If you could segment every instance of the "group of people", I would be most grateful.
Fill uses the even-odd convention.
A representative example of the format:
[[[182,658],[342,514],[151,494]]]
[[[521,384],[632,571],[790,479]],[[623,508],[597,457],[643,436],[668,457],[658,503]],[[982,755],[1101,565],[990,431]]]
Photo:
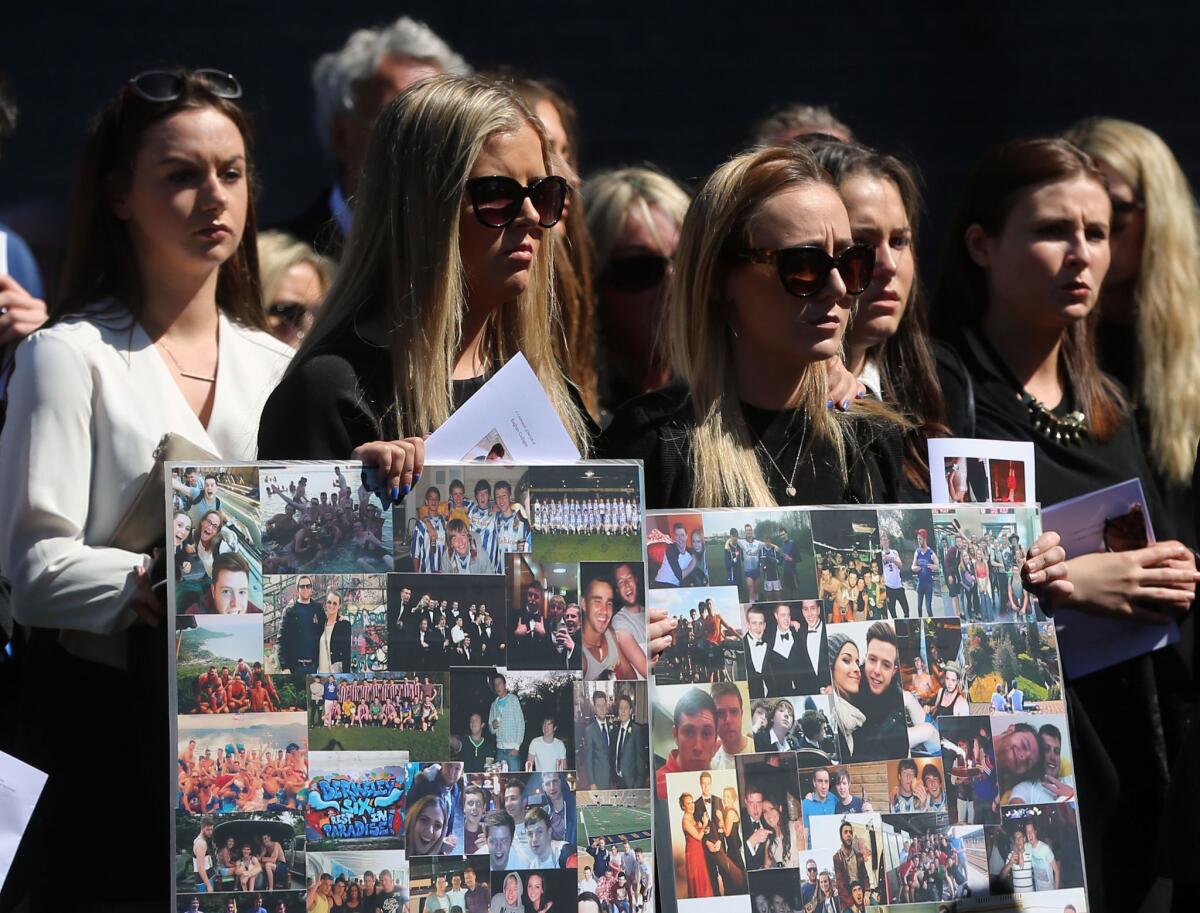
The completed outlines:
[[[585,722],[581,720],[582,738],[577,750],[579,773],[584,788],[600,790],[621,789],[644,789],[649,787],[649,730],[647,725],[636,721],[634,695],[627,691],[619,691],[614,698],[598,689],[591,694],[591,715]]]
[[[440,488],[429,485],[413,522],[408,542],[412,572],[435,574],[504,574],[506,555],[531,552],[532,548],[532,530],[520,499],[514,496],[512,484],[505,480],[489,481],[481,478],[474,486],[474,499],[468,503],[465,499],[465,484],[456,478],[449,485],[449,501],[443,501]]]
[[[283,502],[284,510],[266,519],[263,532],[266,554],[263,559],[263,573],[283,574],[318,570],[335,562],[332,554],[344,549],[363,572],[386,572],[394,569],[393,544],[384,534],[384,514],[363,482],[358,488],[358,505],[351,487],[340,467],[335,467],[336,488],[308,497],[307,478],[302,477],[293,489],[274,482],[262,482],[266,494]]]
[[[567,773],[548,771],[543,773],[474,775],[463,792],[463,819],[461,851],[469,855],[488,853],[491,871],[573,868],[577,863],[577,826],[575,796]]]
[[[631,497],[585,497],[545,498],[535,497],[532,506],[532,525],[535,532],[551,534],[626,536],[639,535],[641,527],[641,505]]]
[[[672,674],[661,668],[657,674],[661,681],[668,673],[679,682],[703,682],[734,681],[737,677],[736,650],[739,638],[737,632],[716,610],[713,600],[709,598],[698,602],[697,607],[689,609],[687,615],[679,615],[676,620],[672,647],[663,658],[663,665],[671,668]]]
[[[469,602],[452,599],[437,600],[427,592],[414,602],[412,588],[405,584],[400,590],[398,600],[390,608],[391,614],[388,620],[388,667],[398,670],[405,668],[444,670],[453,666],[484,666],[502,664],[504,660],[505,637],[485,602]]]
[[[278,692],[269,675],[265,673],[261,662],[257,661],[251,666],[239,657],[232,672],[227,665],[222,665],[219,671],[214,664],[197,675],[193,685],[194,712],[205,714],[260,712],[271,712],[283,709]]]
[[[331,675],[324,678],[313,677],[310,686],[310,726],[337,727],[380,727],[403,731],[431,731],[441,717],[441,686],[433,684],[427,676],[423,682],[416,678],[395,679],[335,680]]]
[[[932,832],[914,835],[900,846],[900,865],[888,876],[895,879],[892,903],[926,903],[953,900],[971,895],[968,877],[967,851],[963,838],[951,832]]]
[[[301,795],[308,789],[307,749],[291,742],[283,749],[268,744],[248,751],[244,744],[217,743],[202,747],[192,738],[179,752],[177,782],[180,812],[192,815],[209,815],[218,813],[297,809]]]
[[[199,829],[191,847],[190,867],[195,877],[195,888],[198,893],[229,892],[255,892],[280,890],[290,888],[290,876],[283,845],[265,831],[251,842],[244,842],[239,846],[233,834],[225,837],[218,847],[214,838],[215,819],[207,814],[201,817]]]
[[[1013,140],[988,151],[970,173],[928,302],[916,279],[920,205],[914,168],[799,107],[772,119],[690,192],[651,168],[594,174],[576,190],[578,122],[565,96],[533,80],[479,77],[429,28],[404,17],[389,27],[361,31],[316,64],[320,135],[338,165],[331,184],[293,226],[339,264],[325,295],[310,327],[310,302],[262,299],[249,125],[236,75],[179,68],[131,73],[88,127],[64,268],[49,306],[5,280],[5,309],[49,316],[12,325],[16,348],[0,445],[0,565],[12,581],[11,611],[28,698],[19,701],[27,758],[51,773],[49,807],[65,817],[28,844],[69,830],[74,744],[142,741],[137,728],[167,713],[127,703],[61,734],[41,726],[40,707],[70,703],[74,692],[159,694],[167,687],[129,688],[127,679],[153,671],[127,658],[165,652],[147,645],[164,615],[151,548],[110,541],[168,431],[226,461],[321,459],[367,463],[384,498],[400,504],[424,469],[424,439],[520,350],[581,454],[643,460],[647,506],[677,508],[927,501],[926,438],[941,435],[1034,441],[1039,501],[1052,504],[1138,477],[1160,542],[1131,551],[1066,556],[1053,532],[1036,541],[1010,575],[1053,604],[1160,625],[1188,611],[1197,579],[1192,512],[1191,476],[1200,432],[1197,219],[1185,176],[1165,142],[1142,126],[1112,119],[1084,120],[1060,135]],[[1158,833],[1184,741],[1195,693],[1185,659],[1172,647],[1093,674],[1071,699],[1088,762],[1116,772],[1121,788],[1093,800],[1117,811],[1094,835],[1092,883],[1116,906],[1137,906],[1153,876],[1124,866],[1126,832]],[[338,510],[352,525],[300,525],[285,548],[293,572],[340,541],[377,535],[338,493]],[[458,561],[492,557],[529,528],[497,495],[496,515]],[[890,723],[875,708],[840,699],[856,760]],[[121,822],[135,842],[166,847],[166,818],[150,808]],[[166,765],[145,753],[149,794],[166,794]],[[617,651],[595,631],[590,649],[602,672]],[[669,644],[671,630],[656,616],[648,625],[656,655]],[[417,558],[431,568],[437,549],[423,521]],[[72,689],[49,697],[42,680],[48,668]],[[319,634],[295,660],[317,671]],[[30,885],[54,854],[35,850]]]
[[[336,911],[360,911],[364,913],[417,913],[410,907],[410,891],[391,870],[385,868],[380,871],[377,878],[373,871],[367,870],[360,876],[347,877],[344,873],[334,877],[327,872],[308,880],[304,900],[306,913],[332,913]],[[478,884],[474,877],[469,877],[476,904],[471,907],[471,913],[480,913],[479,894],[483,894],[484,911],[491,894],[485,880]],[[464,905],[462,913],[467,913]]]
[[[589,842],[586,851],[591,861],[582,863],[578,884],[579,913],[648,913],[653,894],[652,855],[645,853],[641,846],[632,849],[629,840],[621,842],[597,836]],[[590,904],[596,904],[597,910],[590,910]]]
[[[727,584],[737,586],[746,592],[748,600],[753,602],[759,599],[785,598],[785,586],[787,596],[795,596],[799,590],[796,569],[796,544],[785,527],[778,532],[778,543],[769,538],[757,538],[754,528],[746,523],[741,533],[735,528],[731,528],[723,546],[724,552]]]
[[[315,674],[346,673],[353,671],[357,657],[354,650],[352,617],[357,614],[357,607],[348,603],[343,607],[343,590],[330,586],[321,598],[314,599],[316,589],[313,576],[299,575],[295,582],[295,600],[282,612],[276,640],[278,669],[299,676]]]

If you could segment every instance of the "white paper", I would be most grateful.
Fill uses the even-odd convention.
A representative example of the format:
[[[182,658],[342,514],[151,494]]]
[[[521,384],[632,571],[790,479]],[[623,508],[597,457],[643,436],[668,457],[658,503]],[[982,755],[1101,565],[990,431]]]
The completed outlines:
[[[7,246],[7,234],[0,230],[0,275],[8,275]]]
[[[582,457],[525,357],[518,353],[440,427],[426,440],[425,457],[428,462],[447,461],[554,463],[577,461]]]
[[[5,753],[0,751],[0,887],[4,884],[10,870],[23,834],[47,779],[47,774]]]
[[[1054,617],[1064,670],[1073,679],[1167,646],[1180,640],[1179,628],[1174,623],[1162,626],[1127,620],[1103,618],[1061,608]],[[1134,479],[1043,509],[1043,529],[1058,532],[1069,557],[1108,550],[1104,538],[1106,519],[1128,515],[1134,505],[1139,505],[1144,518],[1147,544],[1156,541],[1140,480]]]
[[[931,483],[930,503],[1033,503],[1037,502],[1033,442],[1021,442],[975,439],[929,438],[928,449]],[[951,475],[956,477],[956,498],[950,490]]]

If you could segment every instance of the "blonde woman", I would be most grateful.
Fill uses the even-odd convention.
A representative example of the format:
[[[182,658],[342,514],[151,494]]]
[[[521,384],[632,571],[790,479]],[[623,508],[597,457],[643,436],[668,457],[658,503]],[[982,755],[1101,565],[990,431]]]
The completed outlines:
[[[1102,367],[1134,394],[1138,426],[1178,537],[1194,548],[1191,482],[1200,422],[1200,307],[1200,214],[1186,177],[1168,146],[1157,134],[1138,124],[1111,118],[1093,118],[1076,125],[1067,137],[1091,156],[1107,180],[1112,209],[1110,241],[1111,258],[1098,303],[1097,343]]]
[[[874,262],[873,248],[852,243],[846,207],[808,150],[800,148],[766,148],[738,155],[714,172],[691,205],[683,222],[667,304],[666,325],[671,370],[681,383],[633,400],[620,410],[606,434],[603,450],[609,456],[644,459],[647,507],[769,506],[828,502],[867,503],[894,500],[899,469],[899,424],[885,408],[864,402],[843,414],[827,408],[827,363],[838,356],[853,298],[868,286]]]
[[[317,253],[308,244],[280,231],[265,231],[258,236],[258,253],[262,283],[262,295],[267,325],[272,335],[296,349],[311,327],[316,313],[333,281],[333,262]]]
[[[588,179],[582,190],[587,207],[587,228],[591,239],[600,334],[601,405],[609,414],[627,400],[665,385],[671,379],[661,324],[666,293],[681,226],[690,201],[690,193],[668,176],[650,167],[631,167],[600,172]]]
[[[407,493],[423,467],[422,435],[436,429],[508,359],[520,351],[525,355],[576,444],[587,455],[591,427],[557,361],[550,332],[556,309],[551,273],[554,238],[549,230],[561,219],[567,191],[566,180],[552,173],[550,148],[543,125],[509,89],[474,78],[438,77],[413,88],[388,105],[373,126],[352,232],[333,288],[291,368],[267,404],[259,434],[260,457],[270,459],[360,459],[377,467],[380,495],[395,502]]]

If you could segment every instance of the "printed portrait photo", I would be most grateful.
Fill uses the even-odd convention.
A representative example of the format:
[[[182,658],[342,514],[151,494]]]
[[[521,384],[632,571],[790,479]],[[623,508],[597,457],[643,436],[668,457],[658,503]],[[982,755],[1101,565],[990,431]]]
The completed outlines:
[[[943,815],[921,814],[895,814],[883,816],[883,822],[890,830],[887,846],[887,897],[890,903],[897,904],[955,900],[968,897],[984,897],[989,893],[989,879],[985,858],[985,829],[979,825],[950,826]]]
[[[594,560],[642,562],[640,473],[636,465],[592,464],[585,467],[563,466],[530,466],[529,471],[529,514],[534,532],[534,552],[540,560],[561,562]]]
[[[991,722],[987,716],[942,716],[939,721],[942,743],[942,757],[947,797],[947,810],[952,824],[995,824],[998,820],[996,809],[999,792],[997,781],[995,752],[993,747]]]
[[[650,785],[649,754],[649,707],[645,682],[595,681],[574,682],[574,715],[577,774],[580,788],[602,791],[631,789],[648,790]]]
[[[206,815],[195,817],[175,816],[176,882],[180,910],[190,910],[192,896],[202,899],[211,894],[239,893],[241,899],[259,894],[280,898],[290,903],[305,886],[306,862],[303,815],[295,810],[275,813],[225,813],[217,817]],[[224,907],[200,907],[224,911]]]
[[[652,589],[648,595],[650,607],[665,609],[674,624],[671,644],[654,666],[655,681],[660,684],[709,683],[720,681],[738,681],[746,679],[742,609],[735,587],[723,586],[692,589]]]
[[[456,576],[448,575],[392,574],[387,577],[387,660],[389,669],[444,670],[461,666],[487,667],[504,664],[506,639],[505,628],[505,578],[491,575]]]
[[[880,585],[883,573],[879,539],[879,518],[874,510],[827,510],[812,510],[810,517],[814,547],[817,594],[828,621],[832,623],[864,621],[871,617],[883,617],[880,611],[884,595]]]
[[[1023,585],[1019,571],[1026,558],[1026,552],[1040,531],[1037,508],[1029,507],[1005,507],[990,511],[933,509],[936,546],[942,568],[958,568],[958,574],[953,585],[946,588],[952,612],[966,622],[1012,622],[1045,620],[1035,597]]]
[[[737,820],[740,803],[737,791],[737,776],[733,770],[669,773],[665,786],[676,893],[679,900],[712,897],[725,897],[747,893],[746,866],[741,844],[741,831]]]
[[[349,574],[307,574],[267,577],[264,586],[265,599],[263,616],[264,662],[269,671],[288,672],[300,679],[309,674],[318,674],[382,671],[387,670],[387,576],[380,574]]]

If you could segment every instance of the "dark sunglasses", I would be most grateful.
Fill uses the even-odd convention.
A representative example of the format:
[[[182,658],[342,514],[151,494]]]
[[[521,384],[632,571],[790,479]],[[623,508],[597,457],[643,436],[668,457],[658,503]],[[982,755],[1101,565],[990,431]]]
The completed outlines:
[[[657,254],[646,253],[626,256],[612,259],[599,277],[600,284],[615,291],[630,293],[644,291],[659,286],[666,278],[671,262],[670,258]]]
[[[279,319],[292,326],[299,327],[310,313],[308,309],[303,304],[296,302],[280,302],[271,304],[268,308],[268,314]]]
[[[156,102],[166,102],[176,100],[182,96],[186,83],[187,73],[180,71],[152,70],[138,74],[127,81],[127,87],[147,101]],[[191,75],[201,80],[213,94],[221,98],[236,99],[242,97],[242,90],[239,81],[231,74],[208,67],[191,71]]]
[[[550,228],[557,224],[563,213],[568,187],[564,177],[552,175],[536,180],[526,187],[511,177],[503,176],[482,177],[468,180],[466,187],[476,217],[485,226],[498,229],[505,228],[517,218],[527,198],[531,201],[538,215],[538,225],[543,228]]]
[[[832,271],[836,268],[851,296],[861,295],[869,285],[875,262],[875,249],[865,244],[854,244],[835,257],[817,246],[801,246],[776,250],[752,250],[733,255],[735,259],[745,262],[772,264],[776,265],[783,288],[795,297],[809,297],[821,291],[825,286]]]
[[[1144,203],[1139,200],[1126,200],[1110,197],[1112,212],[1114,217],[1127,217],[1144,207]]]

